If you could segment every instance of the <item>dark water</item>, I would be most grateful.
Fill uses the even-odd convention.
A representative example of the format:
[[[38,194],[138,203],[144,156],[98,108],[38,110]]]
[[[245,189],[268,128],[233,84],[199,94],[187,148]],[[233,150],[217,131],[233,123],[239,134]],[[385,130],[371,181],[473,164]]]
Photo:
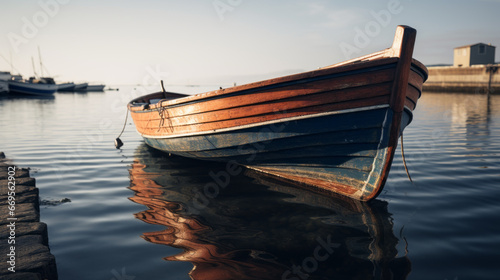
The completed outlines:
[[[128,87],[116,92],[78,94],[56,94],[55,99],[0,98],[0,149],[18,165],[31,167],[43,201],[55,201],[68,197],[71,202],[54,206],[49,203],[41,207],[41,219],[48,224],[51,251],[56,257],[60,279],[385,279],[499,279],[500,241],[500,125],[500,97],[471,94],[445,94],[425,93],[419,102],[412,124],[406,129],[404,137],[405,155],[414,184],[408,181],[398,150],[386,187],[378,199],[368,204],[350,200],[323,197],[243,169],[236,176],[228,175],[226,165],[206,163],[169,156],[146,147],[129,120],[122,139],[125,143],[121,150],[114,149],[113,142],[123,126],[126,102],[146,89]],[[180,88],[184,92],[197,92],[205,88]]]

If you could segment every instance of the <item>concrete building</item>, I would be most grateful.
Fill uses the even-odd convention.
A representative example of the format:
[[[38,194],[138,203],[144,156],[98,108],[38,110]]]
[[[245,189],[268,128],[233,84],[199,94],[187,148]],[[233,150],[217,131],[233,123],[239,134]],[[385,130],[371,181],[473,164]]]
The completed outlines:
[[[468,67],[473,65],[490,64],[495,64],[495,51],[496,47],[490,44],[478,43],[476,44],[470,45],[454,48],[454,67]]]

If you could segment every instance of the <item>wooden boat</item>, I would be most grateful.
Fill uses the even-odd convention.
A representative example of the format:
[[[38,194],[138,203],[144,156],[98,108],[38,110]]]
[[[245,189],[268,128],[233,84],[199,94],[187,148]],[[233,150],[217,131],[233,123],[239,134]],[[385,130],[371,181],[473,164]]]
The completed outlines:
[[[199,159],[235,163],[276,176],[301,183],[306,187],[322,193],[336,193],[364,201],[372,200],[381,192],[388,175],[399,137],[412,118],[412,113],[421,94],[422,85],[427,78],[427,69],[422,63],[412,59],[416,30],[406,26],[398,26],[393,44],[390,48],[365,56],[311,71],[189,96],[165,91],[151,94],[134,99],[128,105],[137,130],[148,145],[160,150],[182,156]]]

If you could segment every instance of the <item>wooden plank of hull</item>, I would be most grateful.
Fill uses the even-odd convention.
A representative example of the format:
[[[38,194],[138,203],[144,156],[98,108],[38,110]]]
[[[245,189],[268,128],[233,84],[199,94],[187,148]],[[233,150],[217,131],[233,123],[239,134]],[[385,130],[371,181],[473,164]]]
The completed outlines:
[[[257,90],[247,90],[231,96],[228,94],[207,100],[203,99],[194,101],[184,104],[173,106],[168,106],[172,115],[179,116],[190,115],[200,113],[218,111],[225,109],[238,108],[251,105],[269,102],[274,102],[301,96],[307,96],[313,94],[373,85],[386,82],[392,82],[394,78],[395,64],[391,64],[379,66],[379,68],[369,68],[362,71],[359,70],[351,73],[345,73],[334,75],[327,75],[310,79],[299,80],[286,83],[282,83]],[[157,109],[157,106],[151,109]]]
[[[418,100],[421,94],[421,92],[417,89],[414,87],[410,85],[408,85],[407,92],[406,100],[404,105],[413,111],[415,108]]]
[[[417,102],[421,95],[421,92],[424,79],[424,78],[419,70],[412,68],[409,77],[407,90],[406,95],[405,106],[409,108],[409,109],[413,111],[415,109]]]

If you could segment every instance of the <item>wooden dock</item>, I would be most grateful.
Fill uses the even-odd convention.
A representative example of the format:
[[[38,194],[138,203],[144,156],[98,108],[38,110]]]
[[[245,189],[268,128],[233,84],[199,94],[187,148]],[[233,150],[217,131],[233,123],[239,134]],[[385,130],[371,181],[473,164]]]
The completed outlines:
[[[46,280],[58,279],[55,257],[50,252],[48,241],[47,224],[40,222],[39,197],[39,191],[35,185],[35,179],[30,177],[28,168],[20,168],[12,164],[5,157],[4,153],[0,151],[0,241],[1,239],[0,248],[1,255],[0,262],[0,278],[7,280],[15,280],[19,279],[28,280],[35,279]]]

